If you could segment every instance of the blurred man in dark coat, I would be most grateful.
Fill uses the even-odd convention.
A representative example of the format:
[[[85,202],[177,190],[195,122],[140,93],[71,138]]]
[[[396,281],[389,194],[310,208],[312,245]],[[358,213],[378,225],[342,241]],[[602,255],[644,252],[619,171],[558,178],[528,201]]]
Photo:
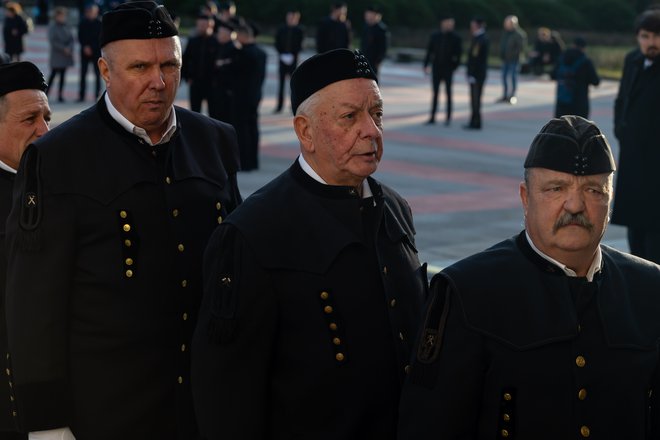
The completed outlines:
[[[5,236],[5,222],[9,214],[12,203],[12,195],[14,180],[21,156],[27,146],[48,131],[51,113],[45,93],[47,87],[42,74],[35,65],[29,62],[18,62],[0,66],[0,276],[0,353],[5,357],[7,352],[7,337],[5,305],[6,261]],[[9,378],[0,381],[0,439],[7,440],[27,439],[27,435],[15,432],[17,428],[16,419],[17,415],[13,392],[9,385]],[[4,369],[11,365],[10,359],[6,358]]]
[[[347,18],[347,6],[345,2],[332,3],[330,15],[323,18],[319,23],[317,28],[316,43],[317,52],[320,53],[339,48],[349,48],[351,43],[351,25]]]
[[[282,111],[284,102],[285,85],[285,81],[293,72],[298,64],[298,57],[302,47],[304,36],[304,30],[300,24],[300,11],[292,9],[286,12],[286,23],[279,27],[275,36],[275,47],[278,53],[279,59],[279,71],[278,100],[275,110],[276,114]]]
[[[259,125],[258,119],[263,85],[265,80],[267,55],[256,43],[255,25],[248,23],[237,26],[237,40],[240,45],[235,57],[232,72],[234,78],[232,82],[234,94],[232,122],[236,130],[240,154],[241,170],[246,171],[258,169]]]
[[[236,43],[236,34],[232,25],[222,21],[217,21],[215,28],[215,35],[218,42],[214,59],[212,76],[211,77],[211,93],[212,105],[209,106],[209,115],[213,118],[233,125],[234,118],[233,116],[234,106],[234,86],[235,74],[233,73],[235,66],[235,61],[238,50]]]
[[[390,34],[388,28],[382,21],[382,13],[379,7],[375,6],[370,6],[365,10],[364,15],[365,24],[363,29],[361,43],[361,50],[368,60],[376,75],[378,76],[380,66],[385,58],[389,44]]]
[[[21,56],[24,51],[24,37],[28,32],[28,28],[26,20],[22,16],[20,6],[17,2],[8,2],[4,5],[5,9],[3,28],[4,49],[13,61],[20,61]]]
[[[235,136],[230,126],[173,105],[180,79],[181,49],[175,26],[165,8],[153,2],[126,2],[103,16],[100,69],[108,90],[96,104],[48,133],[25,150],[17,176],[13,208],[7,223],[8,260],[7,307],[11,379],[15,393],[19,426],[24,431],[41,431],[39,439],[116,440],[189,440],[198,438],[190,391],[189,350],[202,293],[202,252],[213,230],[241,200],[236,184],[237,152]]]
[[[561,55],[551,76],[557,83],[555,106],[555,118],[564,115],[576,115],[589,119],[589,85],[596,86],[601,82],[592,61],[585,54],[586,40],[578,36],[574,41],[573,47],[569,48]]]
[[[214,35],[214,26],[215,22],[213,16],[203,15],[198,15],[196,22],[196,34],[190,38],[183,54],[183,62],[181,72],[181,77],[186,81],[189,86],[189,97],[191,110],[197,112],[201,112],[202,102],[206,101],[209,113],[213,113],[213,100],[211,94],[212,89],[211,85],[218,43]]]
[[[607,225],[611,199],[614,161],[608,142],[594,123],[573,115],[551,120],[534,139],[525,162],[525,181],[520,184],[520,194],[525,216],[525,232],[448,267],[432,279],[431,297],[408,383],[403,389],[399,440],[518,439],[552,440],[590,438],[640,440],[660,438],[660,405],[657,395],[660,390],[660,319],[660,266],[600,244]]]
[[[462,44],[461,37],[454,31],[455,21],[453,17],[449,16],[443,16],[440,20],[440,30],[434,32],[431,36],[428,45],[424,62],[424,70],[425,74],[432,73],[432,86],[433,94],[432,99],[431,114],[427,124],[433,124],[435,123],[440,87],[440,83],[444,81],[447,101],[445,125],[449,125],[451,120],[452,110],[452,84],[454,71],[459,67],[462,50]]]
[[[660,263],[660,205],[653,202],[660,191],[660,182],[657,178],[656,168],[660,161],[660,145],[658,139],[658,131],[660,127],[660,10],[654,9],[643,13],[637,20],[636,29],[639,48],[629,53],[626,57],[618,94],[615,101],[614,114],[614,124],[615,134],[620,143],[619,172],[617,180],[612,223],[628,226],[628,240],[631,253],[655,262]]]
[[[474,18],[470,23],[471,41],[468,54],[467,63],[467,78],[470,89],[471,116],[469,123],[464,128],[477,130],[482,128],[481,109],[481,104],[483,89],[487,74],[489,48],[490,46],[488,37],[486,34],[486,24],[484,19],[480,18]]]
[[[99,8],[96,4],[92,4],[85,7],[84,17],[80,21],[78,28],[78,39],[80,46],[80,85],[78,102],[83,102],[85,99],[87,79],[86,79],[89,63],[93,68],[95,76],[95,92],[94,97],[98,99],[101,88],[101,79],[97,61],[101,55],[100,51],[99,38],[101,27],[101,22],[99,16]]]
[[[374,74],[364,56],[342,49],[314,56],[301,64],[291,78],[294,126],[302,152],[290,168],[254,194],[214,233],[205,255],[205,294],[193,349],[193,386],[201,433],[208,440],[232,439],[253,440],[295,438],[310,440],[333,439],[395,439],[399,394],[426,289],[425,267],[418,262],[410,207],[397,193],[369,176],[376,171],[382,155],[382,101]]]

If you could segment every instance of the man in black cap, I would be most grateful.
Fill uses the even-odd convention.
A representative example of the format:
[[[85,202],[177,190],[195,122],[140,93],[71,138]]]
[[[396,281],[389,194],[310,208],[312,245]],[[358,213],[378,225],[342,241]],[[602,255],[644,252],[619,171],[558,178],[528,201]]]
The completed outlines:
[[[374,70],[375,74],[378,76],[381,63],[384,61],[389,44],[390,37],[390,33],[387,26],[382,20],[382,11],[377,5],[371,5],[364,10],[364,24],[361,41],[361,50]]]
[[[330,14],[322,19],[317,25],[316,44],[317,53],[323,53],[327,51],[342,48],[350,48],[352,36],[351,24],[347,17],[348,8],[346,2],[334,2],[330,8]]]
[[[289,169],[246,200],[212,236],[204,259],[205,291],[193,348],[193,392],[201,434],[208,439],[302,438],[307,439],[395,439],[399,394],[426,289],[425,267],[418,262],[410,207],[397,193],[369,176],[376,171],[383,153],[382,126],[383,104],[375,76],[364,56],[343,48],[314,56],[301,64],[291,77],[291,97],[294,116],[293,123],[302,152]]]
[[[7,225],[8,255],[7,307],[11,379],[16,400],[19,427],[25,431],[50,431],[51,437],[102,440],[132,439],[187,440],[198,438],[192,405],[189,375],[189,349],[202,292],[201,255],[214,227],[241,201],[236,184],[237,148],[234,133],[230,126],[172,105],[180,81],[181,47],[174,24],[165,8],[152,2],[127,2],[104,15],[101,35],[102,57],[99,64],[107,91],[97,104],[57,127],[25,150],[17,178],[13,210]]]
[[[490,45],[489,39],[486,33],[486,23],[484,19],[480,17],[474,17],[470,23],[471,43],[468,51],[467,62],[467,78],[470,91],[470,96],[471,116],[468,124],[464,126],[465,129],[478,130],[482,129],[481,109],[481,105],[483,90],[487,75],[488,61],[488,57]]]
[[[660,162],[660,151],[658,139],[660,124],[660,9],[655,8],[644,12],[637,18],[636,27],[638,47],[626,56],[618,94],[614,106],[614,131],[620,145],[619,156],[619,171],[616,184],[616,192],[611,222],[627,227],[630,253],[660,264],[660,204],[656,203],[656,198],[660,188],[660,181],[657,177],[657,167]]]
[[[600,244],[607,225],[612,193],[612,178],[615,165],[607,140],[594,124],[576,115],[550,120],[532,142],[525,164],[525,179],[519,186],[526,227],[519,235],[448,267],[432,279],[430,300],[411,371],[402,395],[399,439],[480,439],[509,438],[549,440],[586,437],[636,440],[659,438],[660,406],[656,400],[659,389],[660,339],[660,266]]]
[[[214,26],[215,22],[213,16],[201,14],[196,18],[196,34],[189,38],[187,45],[183,53],[183,60],[181,74],[182,78],[187,82],[189,89],[190,110],[201,113],[202,102],[206,100],[208,115],[215,114],[214,103],[212,96],[212,85],[215,59],[219,44],[214,35]]]
[[[286,12],[285,23],[278,28],[275,37],[275,47],[278,53],[279,63],[278,99],[274,114],[283,111],[285,90],[285,81],[293,72],[298,64],[298,58],[301,51],[304,38],[304,29],[300,24],[300,19],[301,15],[299,9],[292,8]]]
[[[47,87],[42,74],[36,66],[29,62],[17,62],[0,66],[0,229],[0,352],[4,357],[7,352],[7,341],[5,313],[5,284],[6,280],[5,225],[12,203],[12,193],[14,180],[21,156],[29,144],[48,131],[51,113],[45,92]],[[4,440],[25,439],[26,435],[16,433],[15,409],[13,393],[9,386],[9,380],[0,380],[0,438]]]

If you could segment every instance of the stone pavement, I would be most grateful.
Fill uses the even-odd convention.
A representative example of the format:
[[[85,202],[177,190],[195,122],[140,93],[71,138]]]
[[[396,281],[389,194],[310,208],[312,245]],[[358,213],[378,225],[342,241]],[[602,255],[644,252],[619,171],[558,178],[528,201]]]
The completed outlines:
[[[483,98],[483,131],[466,131],[461,128],[469,116],[468,91],[463,68],[456,72],[454,80],[454,118],[451,126],[422,124],[427,120],[430,103],[430,79],[424,76],[420,63],[400,64],[386,61],[381,70],[381,91],[385,105],[384,127],[385,153],[375,177],[394,188],[408,200],[414,213],[417,232],[416,242],[422,261],[426,261],[436,270],[515,234],[521,230],[523,221],[518,192],[524,158],[531,140],[541,127],[552,117],[555,83],[543,78],[520,77],[517,105],[495,103],[502,90],[498,70],[490,70]],[[245,197],[287,168],[297,156],[299,149],[292,127],[291,113],[274,114],[277,73],[276,56],[271,47],[265,47],[269,53],[268,72],[261,109],[260,170],[239,174],[239,184]],[[612,129],[612,107],[618,84],[605,80],[598,88],[592,89],[591,117],[604,131],[616,153],[618,148]],[[67,103],[52,102],[55,126],[93,103],[76,104],[78,85],[78,68],[68,69],[65,95]],[[44,28],[39,27],[28,38],[25,59],[33,61],[48,75],[48,47]],[[628,250],[624,227],[610,226],[603,242],[619,249]],[[178,105],[187,106],[187,87],[182,85],[176,100]],[[441,96],[439,122],[444,120],[444,96]]]

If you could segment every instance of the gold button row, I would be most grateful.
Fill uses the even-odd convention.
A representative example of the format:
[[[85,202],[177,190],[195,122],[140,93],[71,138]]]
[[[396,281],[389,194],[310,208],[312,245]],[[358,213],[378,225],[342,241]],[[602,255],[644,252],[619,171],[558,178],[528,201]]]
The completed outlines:
[[[586,365],[586,359],[582,356],[580,355],[576,357],[575,362],[577,366],[577,367],[582,368]]]

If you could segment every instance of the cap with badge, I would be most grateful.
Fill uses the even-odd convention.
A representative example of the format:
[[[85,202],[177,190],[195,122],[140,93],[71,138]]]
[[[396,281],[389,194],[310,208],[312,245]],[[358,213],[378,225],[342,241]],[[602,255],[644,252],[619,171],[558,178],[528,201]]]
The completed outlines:
[[[132,1],[119,5],[114,9],[105,13],[102,18],[102,25],[99,38],[101,47],[113,41],[129,39],[141,39],[164,38],[178,35],[178,30],[166,8],[152,1]]]
[[[292,75],[290,82],[292,111],[295,115],[298,106],[306,99],[316,92],[329,85],[336,82],[349,79],[362,78],[372,79],[377,82],[377,78],[366,57],[357,50],[353,51],[346,49],[336,49],[312,56],[299,65]]]
[[[0,65],[0,97],[14,91],[28,89],[35,89],[45,92],[47,88],[42,72],[31,62],[24,61]]]
[[[593,122],[578,116],[570,115],[553,119],[545,125],[533,140],[524,164],[525,168],[539,167],[576,175],[590,175],[608,173],[616,170],[614,158],[608,141],[599,129]]]

